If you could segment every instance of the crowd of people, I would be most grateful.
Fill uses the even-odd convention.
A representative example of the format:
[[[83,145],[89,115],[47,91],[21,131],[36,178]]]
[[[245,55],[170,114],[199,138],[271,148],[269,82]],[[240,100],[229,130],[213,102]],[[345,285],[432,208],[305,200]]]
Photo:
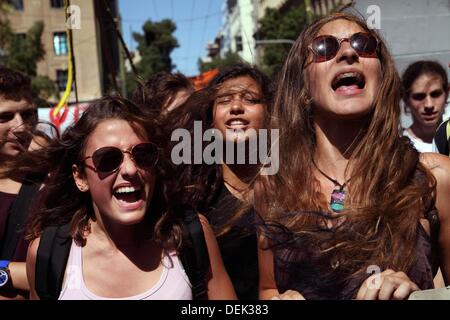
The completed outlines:
[[[438,62],[418,61],[410,65],[400,77],[384,40],[358,16],[340,12],[320,18],[304,29],[291,48],[279,73],[272,80],[254,66],[238,64],[222,71],[204,88],[196,91],[184,75],[160,72],[139,85],[130,100],[117,96],[106,96],[91,103],[79,120],[58,136],[49,137],[39,130],[37,114],[31,95],[31,81],[20,72],[0,67],[0,299],[121,300],[262,299],[407,299],[414,292],[450,285],[450,195],[449,122],[442,122],[449,91],[447,72]],[[209,148],[204,141],[182,141],[195,151],[183,164],[174,164],[172,133],[181,128],[195,137],[199,122],[203,139],[209,131],[219,133],[222,153],[219,163],[189,161]],[[271,175],[264,174],[265,161],[250,161],[252,152],[258,153],[251,141],[258,130],[279,130],[279,139],[266,144],[278,144],[279,170]],[[412,114],[412,126],[400,128],[401,101],[406,111]],[[243,162],[238,156],[228,150],[245,150]]]

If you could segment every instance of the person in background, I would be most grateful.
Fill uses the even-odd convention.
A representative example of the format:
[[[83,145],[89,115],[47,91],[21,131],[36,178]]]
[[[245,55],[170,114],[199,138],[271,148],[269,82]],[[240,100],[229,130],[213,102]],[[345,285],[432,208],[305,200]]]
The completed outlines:
[[[26,252],[28,244],[24,239],[20,229],[23,225],[32,203],[27,203],[24,207],[14,211],[13,208],[30,201],[38,189],[33,186],[23,184],[23,181],[13,180],[7,176],[5,164],[10,160],[25,152],[31,143],[33,133],[37,120],[37,111],[31,97],[31,81],[26,75],[8,68],[0,67],[0,252],[0,271],[3,275],[0,282],[0,299],[27,298],[29,286],[26,279],[25,266]],[[11,228],[11,223],[20,214],[24,211],[23,219],[18,220],[19,228]],[[20,190],[29,190],[28,197]]]
[[[171,73],[163,71],[153,75],[142,84],[141,83],[133,93],[131,100],[136,104],[143,107],[146,110],[152,110],[164,116],[184,103],[190,95],[194,92],[194,88],[190,81],[181,73]]]
[[[406,111],[410,111],[412,116],[412,126],[403,130],[403,135],[408,137],[413,143],[416,149],[420,152],[433,152],[433,139],[437,129],[441,123],[448,96],[448,82],[446,70],[437,62],[424,60],[415,62],[408,66],[402,77],[403,100]]]
[[[239,299],[246,300],[258,300],[258,278],[257,247],[254,210],[244,204],[252,202],[253,192],[249,186],[259,170],[259,164],[249,164],[248,157],[244,164],[237,164],[235,157],[232,164],[226,161],[212,164],[191,164],[180,170],[178,185],[182,187],[181,193],[187,203],[191,204],[208,219],[215,231],[225,266],[230,276]],[[203,132],[209,129],[217,130],[224,139],[224,150],[223,159],[226,159],[226,144],[237,150],[243,145],[247,156],[256,150],[250,150],[248,142],[252,135],[251,131],[265,128],[268,118],[271,99],[270,79],[255,67],[243,64],[239,64],[222,71],[206,88],[196,92],[190,97],[179,112],[168,119],[170,124],[164,125],[165,129],[185,128],[194,136],[194,123],[200,120]]]

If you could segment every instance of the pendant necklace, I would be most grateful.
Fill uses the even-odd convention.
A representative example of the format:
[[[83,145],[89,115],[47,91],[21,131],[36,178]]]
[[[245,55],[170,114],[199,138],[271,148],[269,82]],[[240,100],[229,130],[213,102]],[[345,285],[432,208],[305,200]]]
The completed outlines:
[[[337,181],[337,180],[332,178],[322,171],[316,164],[314,160],[313,159],[313,163],[317,170],[325,177],[329,180],[334,183],[335,187],[331,194],[330,203],[330,207],[332,211],[336,213],[340,213],[344,208],[344,204],[346,196],[346,191],[344,190],[347,184],[351,179],[351,177],[342,184]]]

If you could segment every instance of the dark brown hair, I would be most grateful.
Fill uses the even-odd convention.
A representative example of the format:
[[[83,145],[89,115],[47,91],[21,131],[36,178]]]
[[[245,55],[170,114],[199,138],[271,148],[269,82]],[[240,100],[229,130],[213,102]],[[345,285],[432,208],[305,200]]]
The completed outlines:
[[[4,67],[0,67],[0,97],[9,100],[19,101],[23,99],[29,102],[33,101],[32,100],[31,89],[31,82],[30,78],[26,75],[20,72]]]
[[[132,95],[132,101],[139,106],[143,107],[145,109],[151,109],[159,111],[163,111],[163,109],[173,101],[178,91],[185,90],[190,93],[194,93],[194,88],[190,81],[181,73],[171,73],[163,71],[164,72],[159,72],[153,75],[143,83],[138,85],[138,86]]]
[[[348,13],[336,13],[319,19],[306,28],[299,36],[289,52],[279,76],[270,128],[278,128],[280,132],[280,168],[276,176],[260,177],[256,187],[256,206],[266,221],[278,221],[295,233],[314,238],[320,250],[337,253],[341,267],[360,271],[364,265],[376,264],[383,269],[388,267],[405,271],[415,262],[415,249],[418,224],[434,190],[435,181],[432,175],[419,161],[419,155],[407,139],[400,138],[398,132],[400,109],[400,80],[392,58],[383,40],[376,31],[369,29],[362,19]],[[311,100],[305,67],[311,58],[308,47],[325,24],[341,19],[352,22],[377,38],[379,42],[378,55],[381,66],[382,78],[378,93],[373,102],[373,108],[368,117],[367,128],[362,133],[349,159],[352,174],[345,206],[346,210],[346,224],[350,229],[340,230],[329,240],[320,239],[319,233],[312,232],[323,222],[321,213],[328,210],[328,201],[320,192],[319,183],[314,174],[313,158],[316,147],[315,130],[313,118],[314,104]]]
[[[94,218],[90,193],[80,192],[76,186],[72,173],[72,165],[77,164],[84,171],[82,161],[86,144],[91,134],[100,122],[112,119],[126,120],[138,134],[143,135],[154,143],[160,145],[157,130],[159,124],[143,115],[139,108],[129,101],[119,97],[105,97],[93,102],[77,122],[66,130],[60,139],[55,139],[42,149],[25,154],[17,159],[8,166],[8,176],[17,178],[21,176],[33,180],[37,180],[48,174],[38,210],[32,217],[29,227],[28,238],[33,239],[40,236],[45,227],[71,223],[73,237],[80,245],[85,243],[84,235],[89,229],[89,220]],[[168,193],[163,181],[168,178],[164,158],[162,153],[155,168],[156,179],[154,192],[145,220],[150,224],[149,229],[155,241],[160,243],[163,248],[169,250],[178,249],[181,244],[182,233],[175,212],[168,208]]]
[[[418,78],[423,75],[436,75],[440,77],[442,85],[442,89],[445,93],[445,97],[448,98],[449,93],[447,73],[440,63],[434,61],[424,60],[420,60],[422,61],[417,61],[409,65],[402,75],[402,94],[404,102],[406,108],[408,98],[411,92],[411,87]]]

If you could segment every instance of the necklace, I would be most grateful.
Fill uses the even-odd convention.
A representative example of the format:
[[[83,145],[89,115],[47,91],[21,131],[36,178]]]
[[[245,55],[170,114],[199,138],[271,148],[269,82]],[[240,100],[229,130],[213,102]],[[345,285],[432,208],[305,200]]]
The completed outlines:
[[[344,203],[346,196],[346,191],[344,190],[347,184],[351,179],[353,177],[351,177],[342,184],[337,181],[337,180],[332,178],[322,171],[317,165],[313,159],[313,163],[317,170],[325,177],[329,180],[334,183],[335,187],[331,194],[330,201],[330,207],[332,211],[336,213],[340,213],[344,208]]]

